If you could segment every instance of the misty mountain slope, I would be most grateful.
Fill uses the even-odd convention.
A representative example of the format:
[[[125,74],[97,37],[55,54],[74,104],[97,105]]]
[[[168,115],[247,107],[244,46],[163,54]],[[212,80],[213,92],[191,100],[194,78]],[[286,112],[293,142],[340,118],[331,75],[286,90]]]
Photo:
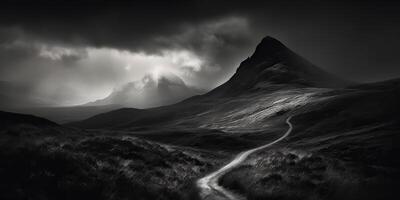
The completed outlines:
[[[145,76],[139,81],[130,82],[124,85],[120,88],[114,90],[110,95],[103,99],[98,100],[85,104],[86,105],[94,106],[115,104],[120,105],[127,107],[141,108],[154,107],[175,103],[184,99],[191,96],[201,93],[200,90],[186,85],[182,79],[176,75],[171,73],[167,73],[163,73],[158,75],[149,74]]]
[[[140,114],[134,109],[129,110],[125,109],[99,115],[79,122],[72,123],[69,125],[85,128],[98,128],[131,129],[137,126],[145,127],[154,125],[161,126],[167,126],[206,127],[244,128],[251,125],[256,127],[262,123],[262,119],[275,113],[270,111],[261,112],[275,101],[286,98],[285,102],[290,102],[293,98],[300,105],[301,101],[309,101],[304,98],[308,98],[317,93],[337,87],[341,87],[350,83],[334,76],[320,69],[294,53],[274,38],[269,37],[265,37],[257,47],[253,55],[241,63],[237,71],[230,80],[206,94],[192,97],[174,105],[143,110]],[[276,104],[272,110],[279,111]],[[110,123],[118,120],[111,120],[117,117],[119,122],[115,123]],[[239,117],[247,118],[240,121]],[[232,126],[229,124],[237,124],[237,126]],[[296,98],[303,98],[302,100]]]

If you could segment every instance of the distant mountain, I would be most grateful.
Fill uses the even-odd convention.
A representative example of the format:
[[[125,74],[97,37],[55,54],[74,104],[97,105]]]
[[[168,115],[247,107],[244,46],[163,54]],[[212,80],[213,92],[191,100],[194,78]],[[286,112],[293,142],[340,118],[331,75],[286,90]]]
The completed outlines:
[[[139,81],[130,82],[114,90],[110,95],[103,99],[98,100],[85,104],[85,106],[99,106],[115,104],[116,105],[121,105],[126,107],[141,108],[155,107],[175,103],[191,96],[199,94],[202,92],[201,90],[188,86],[181,78],[174,74],[170,73],[164,73],[157,76],[152,74],[149,74],[145,76]]]
[[[4,81],[0,81],[0,110],[11,112],[19,113],[30,114],[42,117],[49,119],[58,123],[65,123],[73,121],[85,119],[94,115],[120,108],[123,106],[117,105],[93,106],[68,106],[60,107],[52,106],[51,103],[39,98],[35,95],[31,93],[33,87],[28,84]]]
[[[46,118],[55,122],[60,123],[67,123],[73,121],[82,120],[95,115],[102,113],[111,111],[122,107],[121,105],[117,105],[111,104],[113,105],[95,106],[67,106],[61,107],[39,106],[35,106],[29,107],[25,106],[11,107],[5,107],[1,109],[9,112],[15,112],[19,113],[30,114]]]
[[[23,84],[0,81],[0,110],[19,113],[30,114],[46,118],[59,123],[66,123],[74,121],[83,120],[95,115],[124,107],[145,108],[150,107],[154,107],[176,103],[191,96],[203,93],[202,90],[186,85],[184,81],[179,77],[170,73],[163,73],[158,76],[146,75],[142,80],[128,83],[121,87],[113,91],[110,95],[103,99],[77,106],[51,106],[51,104],[30,94],[31,89],[29,85]]]

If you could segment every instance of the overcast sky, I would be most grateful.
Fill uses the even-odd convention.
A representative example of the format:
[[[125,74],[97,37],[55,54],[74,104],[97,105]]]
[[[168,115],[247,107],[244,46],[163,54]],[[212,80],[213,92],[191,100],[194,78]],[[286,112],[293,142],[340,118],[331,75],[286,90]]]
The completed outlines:
[[[165,73],[177,75],[189,88],[209,90],[227,80],[233,73],[241,61],[250,56],[258,42],[266,35],[273,36],[301,55],[320,67],[348,79],[364,82],[376,81],[400,76],[400,38],[400,6],[394,1],[260,1],[218,1],[212,0],[154,1],[150,0],[127,2],[89,0],[72,3],[68,1],[2,1],[0,8],[0,80],[2,84],[15,84],[24,86],[23,93],[47,105],[76,105],[104,98],[118,88],[150,76],[156,80]]]

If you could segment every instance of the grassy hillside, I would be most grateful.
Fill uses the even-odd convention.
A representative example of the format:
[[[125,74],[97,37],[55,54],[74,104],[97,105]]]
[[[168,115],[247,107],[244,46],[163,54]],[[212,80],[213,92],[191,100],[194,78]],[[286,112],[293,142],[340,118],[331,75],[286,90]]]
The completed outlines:
[[[293,132],[285,142],[279,144],[273,148],[264,150],[254,155],[246,162],[236,169],[227,174],[220,180],[220,184],[245,196],[250,200],[257,199],[398,199],[399,195],[400,162],[396,159],[400,152],[400,136],[398,132],[400,125],[398,115],[400,108],[397,102],[400,96],[399,87],[382,87],[382,83],[379,83],[379,90],[375,84],[351,89],[333,91],[319,95],[321,100],[310,103],[298,109],[292,121],[294,128]]]

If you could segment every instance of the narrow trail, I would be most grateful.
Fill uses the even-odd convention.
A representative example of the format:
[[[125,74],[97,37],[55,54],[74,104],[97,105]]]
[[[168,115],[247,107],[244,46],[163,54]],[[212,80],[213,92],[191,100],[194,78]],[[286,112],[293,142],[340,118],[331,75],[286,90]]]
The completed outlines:
[[[251,154],[257,151],[271,146],[279,142],[288,136],[291,132],[293,128],[292,124],[291,124],[290,120],[293,116],[289,116],[286,120],[286,123],[289,127],[285,134],[276,140],[262,146],[258,147],[248,150],[242,152],[237,155],[232,161],[216,171],[211,173],[208,175],[202,178],[197,181],[197,186],[200,190],[200,196],[202,200],[211,199],[215,200],[219,199],[237,200],[241,200],[246,199],[225,189],[218,184],[219,178],[231,170],[236,167],[241,163]]]

